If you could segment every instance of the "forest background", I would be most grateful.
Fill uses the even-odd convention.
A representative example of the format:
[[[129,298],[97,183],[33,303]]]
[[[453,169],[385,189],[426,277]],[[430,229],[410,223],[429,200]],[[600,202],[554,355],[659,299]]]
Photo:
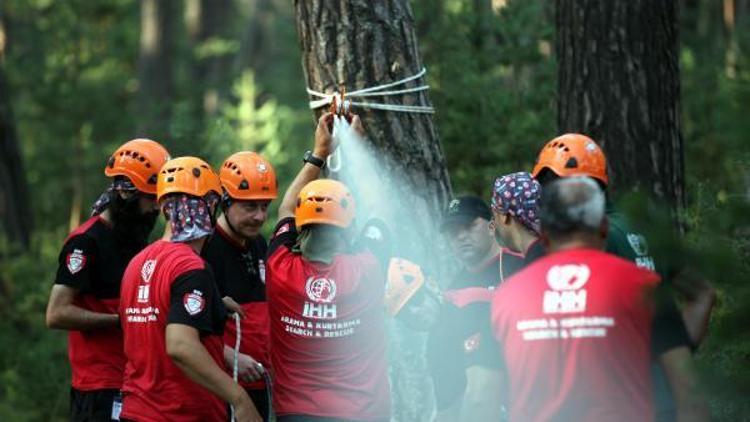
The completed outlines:
[[[121,143],[142,134],[165,143],[173,156],[199,155],[216,166],[234,150],[257,150],[275,166],[283,190],[300,167],[300,156],[311,144],[314,120],[308,106],[293,4],[287,0],[4,0],[0,2],[0,204],[0,366],[0,421],[65,421],[69,390],[65,334],[44,328],[44,310],[57,263],[57,253],[67,233],[87,217],[89,206],[108,184],[102,170],[109,154]],[[719,299],[707,340],[695,353],[716,420],[738,421],[750,419],[750,264],[750,227],[745,209],[750,195],[750,0],[679,0],[681,123],[685,162],[685,207],[681,212],[684,235],[679,249],[693,252],[718,291]],[[487,198],[495,175],[530,169],[540,147],[557,134],[558,83],[555,50],[555,2],[540,0],[415,0],[411,2],[422,61],[428,70],[429,94],[454,193],[474,193]]]

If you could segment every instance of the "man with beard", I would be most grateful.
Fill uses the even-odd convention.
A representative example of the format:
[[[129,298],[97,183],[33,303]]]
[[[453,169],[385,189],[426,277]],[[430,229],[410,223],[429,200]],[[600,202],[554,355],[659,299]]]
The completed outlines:
[[[238,374],[241,384],[246,390],[264,419],[268,419],[268,404],[266,386],[262,376],[264,369],[269,367],[268,345],[269,337],[269,325],[265,286],[265,265],[267,244],[260,231],[268,215],[268,207],[271,201],[277,197],[277,183],[274,170],[270,163],[254,152],[238,152],[227,158],[222,165],[219,174],[223,190],[222,203],[223,214],[218,218],[214,235],[208,240],[201,254],[213,269],[219,291],[225,301],[239,309],[242,316],[240,327],[240,337],[241,341],[238,358]],[[237,337],[237,328],[234,319],[229,319],[225,327],[224,341],[225,359],[231,366],[234,359],[233,351]]]
[[[69,330],[68,352],[72,371],[72,385],[70,397],[70,416],[73,421],[103,421],[116,419],[120,405],[118,399],[125,362],[122,339],[117,312],[121,279],[128,262],[143,248],[158,216],[158,209],[155,201],[157,173],[169,156],[167,150],[155,141],[144,139],[135,139],[124,144],[110,157],[105,169],[105,175],[113,178],[112,185],[102,194],[93,207],[92,217],[69,235],[62,248],[55,283],[51,291],[46,313],[46,323],[49,328]]]

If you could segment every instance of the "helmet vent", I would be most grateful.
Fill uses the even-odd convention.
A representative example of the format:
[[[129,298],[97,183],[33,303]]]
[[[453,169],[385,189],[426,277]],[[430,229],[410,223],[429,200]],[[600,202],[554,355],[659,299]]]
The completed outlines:
[[[245,190],[249,189],[249,185],[247,181],[243,179],[241,183],[239,185],[239,189],[241,190]]]
[[[115,159],[114,157],[110,157],[109,161],[108,159],[108,164],[107,164],[109,168],[113,168],[115,163]]]
[[[578,166],[578,164],[576,158],[572,157],[566,162],[565,167],[566,168],[577,168]]]
[[[173,182],[174,182],[174,177],[172,176],[168,176],[170,177],[167,177],[166,181],[170,183]]]
[[[201,174],[201,170],[197,167],[192,169],[192,173],[194,177],[199,178]]]
[[[316,206],[315,211],[319,213],[322,212],[323,212],[323,208],[321,207],[317,207]]]
[[[157,184],[157,176],[156,174],[152,174],[150,178],[148,179],[147,183],[150,184]]]

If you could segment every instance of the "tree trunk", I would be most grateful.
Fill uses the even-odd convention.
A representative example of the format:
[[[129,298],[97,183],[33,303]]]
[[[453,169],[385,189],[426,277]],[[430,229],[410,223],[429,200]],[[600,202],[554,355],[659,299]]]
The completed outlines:
[[[558,128],[560,132],[583,132],[599,142],[607,153],[612,188],[618,191],[637,189],[649,192],[666,201],[677,211],[684,205],[684,171],[683,140],[680,134],[677,1],[673,0],[654,1],[648,0],[610,1],[580,0],[557,0],[556,6],[558,77]]]
[[[188,27],[193,57],[193,82],[198,89],[203,112],[209,116],[215,116],[220,110],[222,103],[227,96],[233,80],[230,76],[230,69],[234,55],[232,49],[233,38],[231,20],[234,13],[234,5],[232,0],[189,0],[187,9],[188,13]]]
[[[274,4],[269,0],[253,0],[248,4],[249,12],[249,18],[245,25],[242,33],[239,51],[236,57],[234,65],[236,70],[236,74],[240,74],[247,69],[252,69],[256,75],[264,73],[268,68],[272,64],[268,63],[269,55],[269,45],[274,41],[270,37],[272,34],[272,26],[277,13]]]
[[[19,145],[9,92],[4,70],[0,66],[0,220],[9,241],[19,246],[24,250],[28,249],[32,225],[31,210],[29,206],[27,183],[23,163],[20,152]]]
[[[140,51],[138,67],[139,96],[138,101],[138,110],[139,116],[137,132],[141,136],[157,139],[164,139],[168,136],[171,113],[171,104],[173,89],[172,53],[174,49],[173,22],[176,11],[176,2],[172,0],[141,0],[141,18]]]
[[[408,0],[397,0],[386,2],[362,0],[295,0],[298,31],[307,86],[317,91],[330,93],[342,86],[350,91],[396,81],[417,73],[422,67],[417,45],[414,19]],[[420,245],[412,245],[421,251],[420,255],[437,260],[440,256],[435,246],[442,244],[433,224],[449,198],[450,186],[443,153],[431,115],[423,114],[354,109],[361,117],[371,145],[384,160],[389,174],[403,173],[403,180],[399,181],[405,190],[398,198],[390,197],[381,200],[395,202],[402,198],[401,205],[410,209],[411,221],[390,222],[398,232],[415,232],[420,234]],[[425,369],[423,336],[397,328],[391,346],[391,383],[393,402],[393,421],[415,421],[428,420],[433,412],[430,382]],[[397,104],[430,104],[425,93],[410,96],[370,98],[369,101]]]

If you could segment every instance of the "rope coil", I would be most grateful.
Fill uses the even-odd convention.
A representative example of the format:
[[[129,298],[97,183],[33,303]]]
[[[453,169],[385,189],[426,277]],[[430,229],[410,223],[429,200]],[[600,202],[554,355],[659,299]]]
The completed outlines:
[[[387,89],[406,84],[422,77],[426,74],[426,68],[422,68],[418,73],[400,80],[354,91],[348,92],[344,95],[338,92],[327,94],[307,88],[307,94],[320,99],[310,101],[309,104],[310,109],[316,109],[333,103],[336,107],[337,112],[342,111],[347,113],[350,106],[354,106],[379,110],[403,112],[424,113],[434,113],[434,108],[431,106],[415,105],[404,105],[366,102],[352,101],[343,98],[365,98],[379,96],[390,96],[407,94],[424,91],[430,89],[429,85],[421,85],[416,87],[391,90]]]

